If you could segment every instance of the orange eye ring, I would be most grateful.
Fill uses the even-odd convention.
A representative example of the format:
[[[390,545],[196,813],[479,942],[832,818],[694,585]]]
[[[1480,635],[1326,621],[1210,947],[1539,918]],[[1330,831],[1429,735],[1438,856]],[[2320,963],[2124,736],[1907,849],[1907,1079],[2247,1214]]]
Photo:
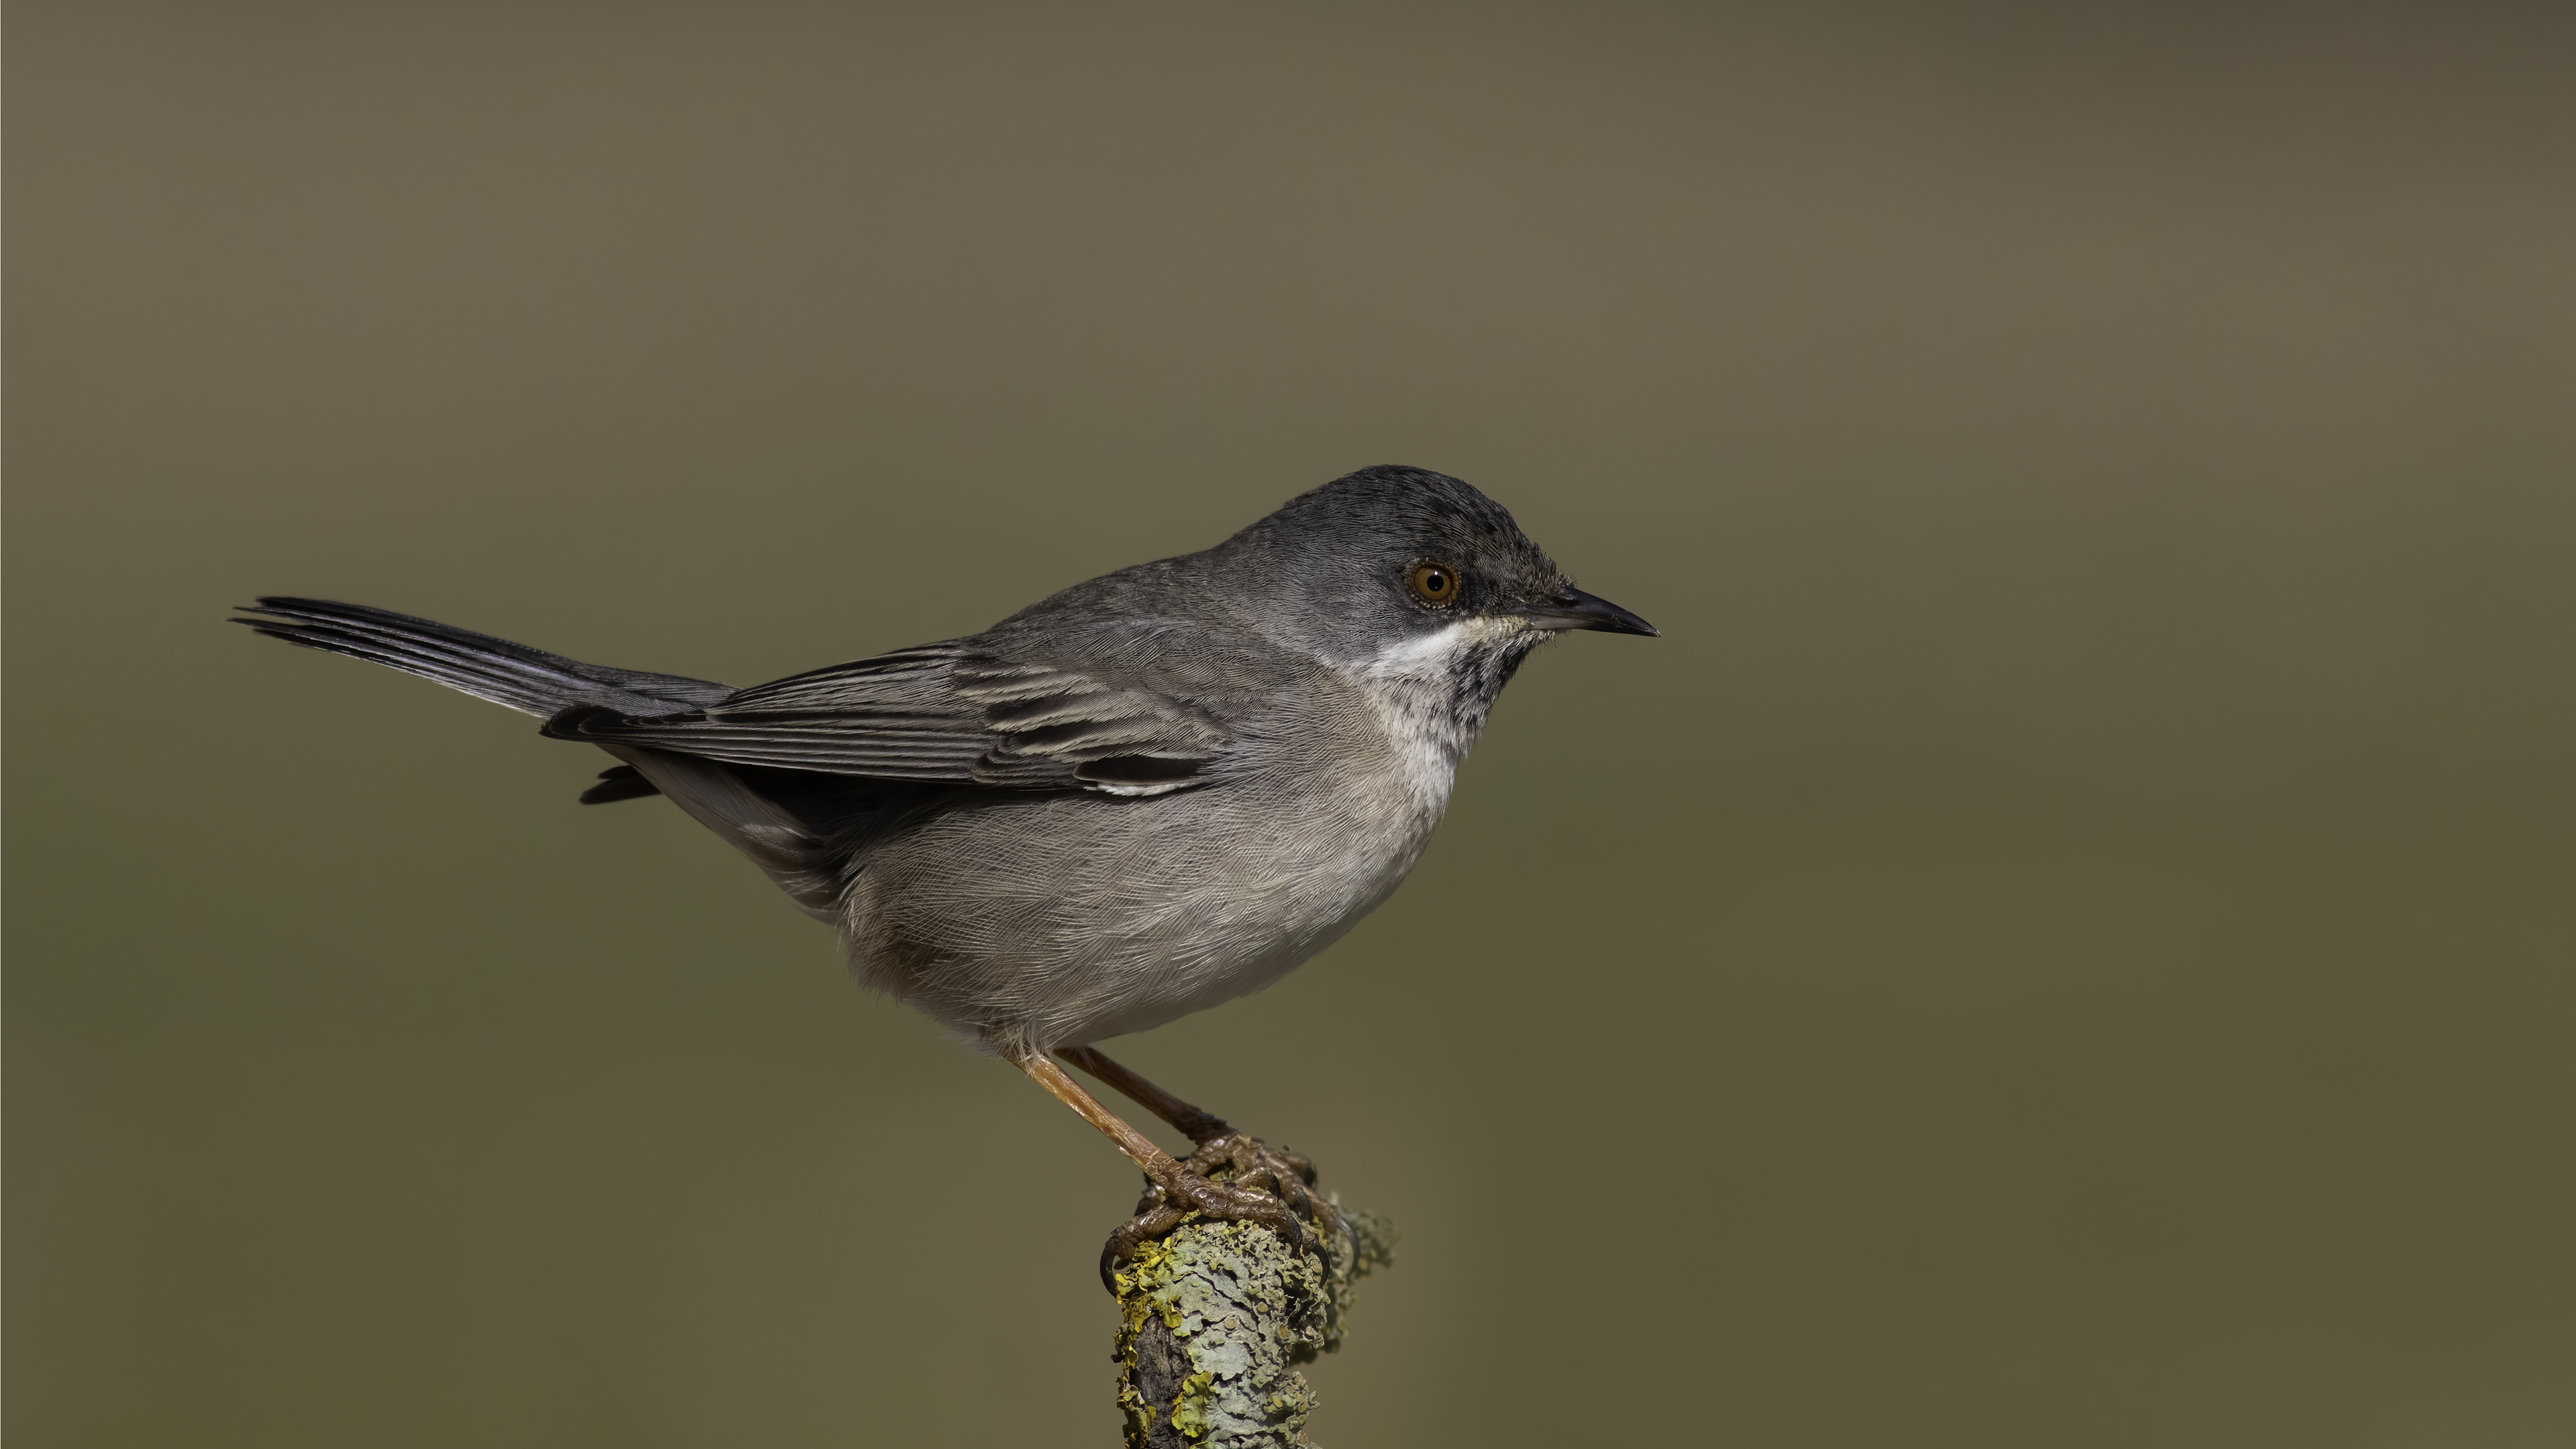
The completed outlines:
[[[1407,577],[1408,586],[1417,599],[1435,607],[1444,607],[1454,603],[1463,590],[1464,575],[1452,566],[1434,561],[1426,561],[1413,566]]]

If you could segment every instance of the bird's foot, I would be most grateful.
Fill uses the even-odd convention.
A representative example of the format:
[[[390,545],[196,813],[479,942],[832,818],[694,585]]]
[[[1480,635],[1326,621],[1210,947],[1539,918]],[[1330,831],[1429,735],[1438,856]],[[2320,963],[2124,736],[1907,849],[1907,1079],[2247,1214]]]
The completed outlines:
[[[1187,1160],[1175,1164],[1168,1183],[1150,1175],[1135,1217],[1111,1234],[1100,1261],[1103,1281],[1116,1291],[1111,1279],[1117,1265],[1132,1260],[1144,1244],[1162,1238],[1193,1215],[1210,1220],[1256,1222],[1273,1229],[1298,1252],[1312,1247],[1312,1232],[1335,1233],[1344,1230],[1337,1210],[1311,1190],[1318,1174],[1303,1155],[1272,1147],[1251,1136],[1230,1130],[1204,1140]]]

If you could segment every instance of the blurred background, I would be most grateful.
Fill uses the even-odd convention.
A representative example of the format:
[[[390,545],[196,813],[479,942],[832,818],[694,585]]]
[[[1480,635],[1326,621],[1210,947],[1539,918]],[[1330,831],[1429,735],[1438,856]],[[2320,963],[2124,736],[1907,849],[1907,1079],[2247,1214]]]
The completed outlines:
[[[1112,1312],[1091,1263],[1135,1189],[1118,1156],[1018,1076],[847,983],[830,937],[665,802],[576,807],[601,758],[427,682],[259,641],[221,619],[260,591],[368,601],[610,663],[748,683],[981,626],[1098,571],[1209,544],[1308,486],[1380,461],[1454,471],[1498,497],[1584,584],[1661,624],[1665,639],[1573,638],[1522,672],[1413,882],[1354,935],[1273,991],[1116,1048],[1150,1076],[1320,1160],[1327,1185],[1401,1224],[1400,1265],[1367,1289],[1347,1352],[1313,1370],[1328,1445],[2558,1446],[2576,1435],[2576,757],[2576,200],[2565,6],[1936,4],[273,4],[34,0],[14,7],[9,86],[14,871],[9,1029],[12,1428],[38,1446],[1110,1444]]]

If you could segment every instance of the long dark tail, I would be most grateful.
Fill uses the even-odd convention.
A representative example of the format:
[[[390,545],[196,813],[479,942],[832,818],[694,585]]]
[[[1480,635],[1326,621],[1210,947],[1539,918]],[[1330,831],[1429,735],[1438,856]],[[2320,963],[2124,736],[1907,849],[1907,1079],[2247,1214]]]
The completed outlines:
[[[315,599],[267,596],[246,612],[273,616],[234,619],[264,635],[302,646],[351,656],[424,677],[460,691],[543,719],[575,705],[599,705],[633,716],[680,713],[718,703],[735,692],[730,686],[708,681],[587,664],[494,637],[370,607]]]
[[[592,804],[663,794],[752,859],[811,916],[836,922],[852,865],[870,830],[900,822],[925,793],[953,787],[737,766],[677,753],[611,742],[602,746],[620,761],[580,798]],[[259,598],[249,617],[233,620],[271,637],[392,667],[540,718],[592,705],[634,716],[684,713],[722,702],[737,691],[722,683],[587,664],[494,637],[373,608],[329,601],[275,596]],[[758,789],[744,776],[761,777]]]

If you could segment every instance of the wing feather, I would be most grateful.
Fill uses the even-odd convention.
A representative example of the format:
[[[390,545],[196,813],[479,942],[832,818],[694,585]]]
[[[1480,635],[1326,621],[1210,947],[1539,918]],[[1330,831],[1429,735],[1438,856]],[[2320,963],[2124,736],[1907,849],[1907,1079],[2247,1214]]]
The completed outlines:
[[[983,640],[968,639],[921,646],[762,684],[685,715],[635,716],[602,707],[577,707],[550,718],[544,733],[560,738],[631,744],[729,762],[890,779],[968,783],[1015,789],[1086,789],[1125,795],[1157,794],[1207,783],[1204,771],[1230,748],[1235,737],[1223,712],[1141,684],[1132,646],[1112,661],[1123,678],[1105,679],[1079,665],[998,657]]]

